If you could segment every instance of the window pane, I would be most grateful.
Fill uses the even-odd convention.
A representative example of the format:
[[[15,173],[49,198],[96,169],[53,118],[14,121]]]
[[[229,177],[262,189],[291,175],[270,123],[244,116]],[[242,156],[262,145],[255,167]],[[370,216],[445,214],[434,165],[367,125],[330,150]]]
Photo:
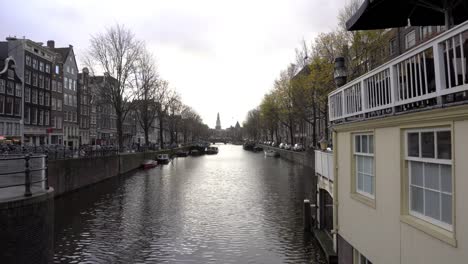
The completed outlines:
[[[423,189],[418,187],[411,186],[411,210],[419,213],[423,214]]]
[[[421,147],[422,157],[427,158],[434,158],[435,156],[434,137],[434,132],[424,132],[422,133],[421,134]]]
[[[417,133],[408,133],[408,156],[415,157],[419,157],[419,134]]]
[[[432,218],[439,220],[441,219],[440,216],[440,193],[429,190],[425,189],[427,190],[424,190],[425,197],[425,201],[424,205],[425,209],[425,215]]]
[[[411,182],[411,184],[421,186],[422,188],[423,184],[423,177],[422,164],[423,163],[419,162],[410,161]]]
[[[363,179],[364,179],[364,192],[368,193],[373,195],[374,194],[373,189],[373,178],[375,177],[365,175]]]
[[[366,174],[373,174],[372,165],[372,158],[370,157],[361,157],[363,161],[363,165],[362,172],[364,172]]]
[[[360,141],[360,137],[361,136],[357,135],[355,137],[355,152],[361,152]]]
[[[373,135],[369,135],[368,137],[369,145],[369,153],[374,153]]]
[[[451,166],[449,165],[440,165],[441,167],[441,189],[443,192],[447,192],[451,193],[452,191],[452,183]]]
[[[360,263],[363,264],[367,264],[367,261],[366,263],[367,259],[361,254],[360,255]]]
[[[426,188],[434,189],[436,190],[440,190],[439,177],[439,166],[438,164],[428,163],[424,163],[424,183]]]
[[[363,174],[359,173],[358,172],[357,179],[357,189],[361,191],[363,191],[364,190],[363,185]]]
[[[364,170],[364,161],[363,156],[358,156],[356,157],[357,161],[357,171],[359,172],[363,172]]]
[[[361,137],[362,147],[361,151],[364,153],[368,153],[368,136],[366,135],[362,135]]]
[[[437,139],[438,157],[440,159],[451,159],[451,135],[450,131],[444,131],[440,132],[437,132]]]
[[[442,194],[442,221],[448,224],[452,224],[452,195]]]

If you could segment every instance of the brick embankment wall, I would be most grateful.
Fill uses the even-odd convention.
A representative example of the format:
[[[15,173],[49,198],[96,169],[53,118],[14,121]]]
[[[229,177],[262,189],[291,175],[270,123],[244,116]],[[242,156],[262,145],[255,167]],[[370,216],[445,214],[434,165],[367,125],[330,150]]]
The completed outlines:
[[[18,199],[13,201],[4,201],[0,202],[0,263],[53,263],[54,247],[54,191],[51,187],[48,192],[35,194],[31,197]]]

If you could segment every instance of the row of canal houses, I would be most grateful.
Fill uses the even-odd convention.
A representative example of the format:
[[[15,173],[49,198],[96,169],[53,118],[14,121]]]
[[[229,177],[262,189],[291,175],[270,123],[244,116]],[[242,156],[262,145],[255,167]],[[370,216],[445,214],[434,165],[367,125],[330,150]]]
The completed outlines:
[[[112,82],[111,78],[104,76],[90,76],[89,70],[85,68],[79,71],[72,44],[66,47],[56,47],[54,40],[48,40],[46,46],[42,43],[23,38],[8,37],[5,41],[0,42],[0,142],[17,143],[28,145],[56,144],[74,148],[83,145],[100,145],[113,144],[117,143],[116,115],[112,106],[101,101],[99,90],[105,82]],[[144,143],[144,134],[136,119],[135,113],[130,113],[125,121],[123,129],[126,145]],[[150,133],[149,141],[157,144],[159,133],[155,127]]]
[[[341,86],[329,94],[329,117],[333,143],[333,151],[315,151],[315,164],[317,179],[316,227],[314,231],[332,263],[391,263],[468,263],[468,204],[464,189],[468,184],[468,20],[468,7],[464,1],[425,1],[446,4],[441,10],[434,10],[420,1],[382,1],[365,1],[355,15],[348,21],[347,26],[349,30],[362,30],[395,27],[388,32],[397,32],[389,44],[390,49],[397,47],[401,51],[388,58],[386,62],[361,76]],[[391,14],[404,13],[406,5],[413,5],[412,13],[399,22]],[[405,26],[408,20],[419,27]]]

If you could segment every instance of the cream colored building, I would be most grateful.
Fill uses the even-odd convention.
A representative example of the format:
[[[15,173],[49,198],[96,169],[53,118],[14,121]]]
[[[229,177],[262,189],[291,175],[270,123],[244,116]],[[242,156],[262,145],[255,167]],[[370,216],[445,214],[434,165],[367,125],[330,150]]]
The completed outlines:
[[[332,188],[334,201],[333,228],[339,263],[364,263],[383,264],[406,263],[411,264],[420,263],[435,264],[468,263],[468,158],[468,66],[466,57],[468,53],[468,23],[465,22],[345,85],[329,95],[330,114],[333,130],[334,179]]]

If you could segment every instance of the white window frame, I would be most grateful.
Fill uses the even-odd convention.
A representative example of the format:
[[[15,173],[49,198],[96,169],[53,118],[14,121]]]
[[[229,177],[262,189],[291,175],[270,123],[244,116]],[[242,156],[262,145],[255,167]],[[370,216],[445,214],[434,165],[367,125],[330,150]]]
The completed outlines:
[[[408,213],[413,216],[452,232],[454,231],[453,226],[454,219],[453,217],[453,213],[455,209],[453,201],[454,197],[453,183],[454,179],[453,164],[453,134],[450,128],[444,127],[446,128],[434,128],[410,129],[405,131],[405,160],[408,164],[407,169],[407,176],[406,180],[408,184],[406,192],[408,196]],[[451,165],[451,172],[452,192],[449,193],[442,191],[442,185],[440,175],[439,176],[439,190],[428,188],[424,186],[423,187],[415,185],[414,186],[423,190],[423,210],[425,210],[425,194],[424,190],[430,190],[442,194],[451,195],[452,199],[451,209],[452,219],[452,225],[439,220],[412,210],[411,207],[412,198],[411,185],[412,187],[411,178],[412,178],[411,171],[411,161],[420,162],[425,164],[429,163],[439,165]],[[451,159],[439,159],[437,149],[437,132],[449,132],[451,136]],[[421,142],[422,138],[421,134],[425,132],[434,132],[434,158],[422,158],[422,146]],[[412,133],[419,133],[418,137],[419,157],[408,156],[408,135]],[[442,216],[442,202],[440,199],[440,213]],[[425,175],[422,176],[424,182]]]
[[[353,263],[356,264],[372,264],[372,263],[367,257],[360,253],[357,249],[353,249],[353,259],[354,259]],[[364,258],[364,260],[361,259]]]
[[[355,166],[354,170],[355,178],[355,187],[354,191],[359,194],[369,198],[371,199],[375,199],[375,188],[376,184],[375,171],[375,160],[374,156],[375,152],[375,137],[373,133],[369,132],[365,133],[359,133],[353,134],[353,138],[352,142],[353,146],[353,155]],[[358,169],[358,156],[365,157],[370,157],[372,158],[373,168],[373,174],[371,175],[365,174],[368,176],[372,176],[373,178],[373,182],[372,186],[373,194],[366,192],[362,190],[359,190],[358,183],[359,176]],[[372,143],[373,148],[372,153],[369,153],[369,143],[367,146],[368,150],[368,152],[362,152],[362,138],[360,141],[360,146],[361,152],[357,152],[356,149],[356,137],[360,136],[358,137],[365,136],[372,136],[373,145]]]
[[[405,35],[405,48],[408,49],[409,49],[415,46],[416,44],[416,30],[413,30],[409,32]],[[413,34],[414,36],[414,43],[411,45],[409,45],[409,42],[408,42],[410,34]]]

